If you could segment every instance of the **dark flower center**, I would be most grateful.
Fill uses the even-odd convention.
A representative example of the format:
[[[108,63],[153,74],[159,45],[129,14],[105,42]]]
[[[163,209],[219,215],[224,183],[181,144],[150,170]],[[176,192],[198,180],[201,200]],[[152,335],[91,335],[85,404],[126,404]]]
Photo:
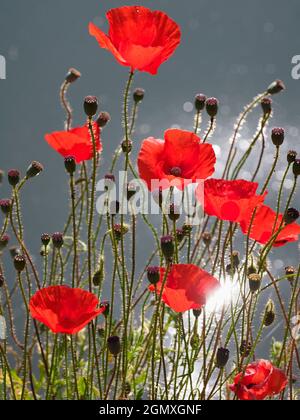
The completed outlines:
[[[170,171],[170,174],[176,177],[180,177],[182,173],[181,168],[177,167],[173,167]]]

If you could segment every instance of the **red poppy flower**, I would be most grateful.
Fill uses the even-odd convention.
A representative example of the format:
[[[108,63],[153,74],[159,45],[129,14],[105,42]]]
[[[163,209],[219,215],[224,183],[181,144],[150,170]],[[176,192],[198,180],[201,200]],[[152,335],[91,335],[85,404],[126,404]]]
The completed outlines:
[[[184,312],[191,309],[199,309],[205,305],[208,297],[219,287],[219,282],[207,272],[192,264],[176,264],[178,265],[173,265],[167,277],[162,295],[163,302],[173,309],[176,312]],[[152,285],[148,286],[150,291],[156,291],[159,295],[164,281],[166,270],[165,268],[160,268],[160,280],[156,286]]]
[[[150,191],[157,189],[151,182],[152,180],[167,181],[165,186],[159,185],[164,189],[170,186],[175,186],[182,190],[186,184],[199,180],[205,179],[213,174],[216,157],[213,148],[210,144],[202,144],[200,138],[192,132],[176,129],[170,129],[165,132],[165,141],[151,137],[143,141],[141,149],[138,158],[139,175],[146,183]]]
[[[29,305],[31,316],[47,326],[53,333],[75,334],[80,331],[91,321],[100,314],[106,311],[104,307],[97,309],[99,302],[95,295],[84,290],[72,288],[65,286],[52,286],[39,290],[31,299]]]
[[[95,37],[101,47],[110,51],[121,65],[129,66],[132,71],[138,70],[147,72],[152,74],[156,74],[159,67],[164,61],[168,60],[180,43],[181,33],[178,25],[164,13],[159,11],[153,11],[145,7],[139,6],[125,6],[111,10],[106,14],[109,24],[109,34],[107,35],[91,22],[89,25],[89,34]]]
[[[287,386],[287,377],[283,371],[273,366],[271,362],[266,360],[257,360],[256,362],[249,364],[246,368],[245,372],[242,372],[235,376],[234,383],[229,386],[232,391],[236,393],[237,397],[241,400],[262,400],[268,396],[272,396],[281,392]]]
[[[45,139],[50,146],[64,157],[73,156],[77,163],[87,160],[91,159],[93,156],[93,146],[90,131],[87,124],[82,127],[75,128],[68,131],[53,132],[53,133],[45,135]],[[97,123],[93,122],[93,128],[96,144],[96,148],[98,152],[102,152],[102,145],[100,141],[100,129]]]
[[[204,182],[204,195],[202,198],[202,189],[200,185],[196,191],[196,195],[201,203],[204,199],[204,209],[205,213],[211,216],[215,216],[222,220],[226,220],[232,222],[240,222],[246,218],[249,214],[253,212],[254,208],[262,204],[266,194],[262,195],[255,195],[258,187],[257,183],[241,180],[228,181],[221,179],[210,179]]]
[[[272,232],[276,232],[281,224],[283,215],[279,213],[275,228],[274,230],[274,226],[276,219],[276,212],[267,206],[262,205],[257,211],[252,222],[252,214],[248,215],[247,219],[243,220],[240,224],[241,229],[244,234],[248,234],[251,221],[252,223],[250,232],[249,237],[253,239],[262,244],[266,244],[270,239],[272,235]],[[273,244],[273,247],[279,247],[284,245],[288,242],[292,242],[297,241],[300,234],[300,226],[296,223],[292,223],[287,225],[281,230]]]

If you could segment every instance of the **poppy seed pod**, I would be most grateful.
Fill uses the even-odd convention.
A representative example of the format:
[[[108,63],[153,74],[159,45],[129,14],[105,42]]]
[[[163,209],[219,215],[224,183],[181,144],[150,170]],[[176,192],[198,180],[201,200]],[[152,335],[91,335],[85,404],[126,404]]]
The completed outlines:
[[[161,238],[161,248],[162,252],[166,259],[170,259],[173,257],[174,253],[174,241],[172,236],[170,235],[168,235]]]
[[[12,169],[8,171],[8,181],[10,185],[14,187],[19,183],[20,179],[20,173],[19,171],[15,169]]]
[[[66,171],[71,175],[73,175],[76,171],[76,161],[74,157],[73,156],[69,156],[64,159],[64,163]]]
[[[272,100],[269,98],[266,97],[261,100],[261,105],[264,115],[270,114],[272,110]]]
[[[193,314],[195,318],[199,318],[202,312],[202,309],[193,309]]]
[[[290,150],[287,154],[287,161],[290,165],[291,164],[295,161],[297,156],[297,152],[292,150]]]
[[[52,241],[54,248],[60,249],[63,245],[64,243],[63,234],[59,232],[57,232],[52,235]]]
[[[285,136],[285,130],[282,128],[273,128],[272,131],[271,136],[273,144],[277,147],[281,146],[283,144]]]
[[[300,159],[296,159],[293,164],[293,172],[295,176],[296,177],[300,175]]]
[[[270,299],[267,303],[266,308],[265,306],[264,321],[264,325],[267,327],[273,324],[273,323],[275,319],[275,306],[273,300]]]
[[[1,251],[6,248],[8,244],[10,239],[9,235],[3,235],[0,239],[0,251]]]
[[[195,108],[198,112],[202,111],[205,107],[206,102],[207,98],[204,94],[198,94],[195,96],[195,100],[194,105],[195,103]]]
[[[176,239],[178,243],[181,243],[185,236],[184,230],[180,228],[176,229]]]
[[[12,206],[12,201],[9,199],[4,199],[0,200],[0,207],[2,211],[5,215],[7,215],[11,212]]]
[[[109,122],[111,119],[111,117],[109,113],[104,111],[100,113],[96,121],[98,125],[100,128],[104,128]]]
[[[97,97],[93,96],[87,96],[84,100],[84,110],[86,114],[89,118],[91,118],[95,115],[96,115],[98,108],[98,101]]]
[[[14,257],[14,266],[16,270],[16,271],[21,272],[25,269],[26,263],[26,259],[24,255],[19,254]]]
[[[216,366],[220,369],[224,368],[226,365],[229,359],[230,351],[226,348],[225,348],[222,347],[217,350],[216,361]]]
[[[107,345],[110,353],[116,358],[121,351],[121,347],[120,338],[117,336],[112,336],[107,339]]]
[[[276,80],[270,84],[267,90],[268,93],[272,95],[276,94],[280,92],[285,89],[285,87],[284,83],[280,80]]]
[[[137,88],[137,90],[136,88],[133,94],[133,98],[135,102],[135,103],[139,103],[139,102],[143,101],[145,94],[145,90],[141,88]]]
[[[42,243],[45,247],[48,246],[49,243],[51,239],[50,235],[46,233],[45,233],[41,235],[41,241]]]
[[[44,169],[43,165],[40,163],[36,161],[33,161],[28,168],[26,173],[26,177],[27,179],[35,177],[39,175]]]
[[[260,288],[261,284],[261,276],[258,274],[253,273],[253,274],[248,275],[249,285],[250,291],[253,293],[257,292]]]
[[[104,310],[102,313],[106,319],[108,317],[110,310],[110,305],[108,301],[105,301],[101,303],[100,306],[101,309],[105,309]]]
[[[74,68],[70,68],[65,78],[65,81],[70,84],[73,83],[81,77],[81,73],[77,70]]]
[[[0,288],[3,287],[5,280],[3,275],[1,273],[0,275]]]
[[[160,278],[160,267],[156,266],[152,266],[147,268],[147,277],[150,284],[155,285],[159,282]]]
[[[127,154],[131,153],[132,149],[133,146],[132,141],[128,140],[124,140],[121,145],[121,146],[123,153]]]
[[[291,224],[296,221],[299,217],[299,211],[293,208],[289,208],[284,215],[284,221],[286,225]]]
[[[208,98],[206,101],[206,111],[208,115],[212,118],[216,117],[217,113],[218,113],[219,101],[215,98]]]

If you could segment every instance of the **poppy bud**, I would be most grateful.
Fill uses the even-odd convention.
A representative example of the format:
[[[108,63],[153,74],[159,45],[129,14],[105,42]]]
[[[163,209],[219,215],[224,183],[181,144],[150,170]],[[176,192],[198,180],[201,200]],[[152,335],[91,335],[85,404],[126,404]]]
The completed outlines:
[[[24,256],[24,255],[19,254],[14,257],[14,266],[17,272],[18,270],[19,274],[21,272],[25,269],[26,264],[26,260]]]
[[[6,215],[7,215],[11,212],[12,206],[12,201],[9,199],[4,199],[0,200],[0,205],[2,212]]]
[[[229,359],[230,351],[227,349],[222,347],[217,350],[216,361],[216,366],[220,369],[224,368],[226,365]]]
[[[206,111],[208,115],[212,118],[214,118],[217,114],[218,113],[219,101],[215,98],[208,98],[206,101]]]
[[[108,348],[111,354],[115,357],[119,356],[118,355],[121,351],[121,347],[120,338],[117,336],[112,336],[108,338],[107,342]]]
[[[281,146],[283,144],[285,135],[285,132],[283,128],[274,128],[273,127],[271,136],[273,144],[277,147]]]
[[[240,353],[242,357],[247,357],[249,356],[252,349],[252,343],[250,341],[242,340],[240,347]]]
[[[70,68],[65,78],[65,81],[70,84],[75,82],[75,81],[81,77],[81,73],[79,71],[74,68]]]
[[[196,350],[199,348],[200,343],[200,339],[199,334],[195,333],[194,333],[191,338],[190,343],[192,348]]]
[[[86,114],[89,118],[91,118],[97,113],[98,107],[98,101],[97,97],[93,96],[87,96],[84,100],[84,110]]]
[[[10,185],[14,187],[19,183],[20,179],[20,172],[18,170],[14,169],[10,170],[9,169],[8,176],[8,181]]]
[[[93,277],[93,285],[96,287],[98,287],[101,283],[103,279],[103,270],[100,270],[96,272]]]
[[[202,239],[204,243],[204,244],[208,246],[211,242],[212,238],[212,236],[210,232],[204,232],[202,235]]]
[[[96,122],[100,128],[104,128],[108,123],[111,119],[110,114],[107,112],[104,111],[99,114],[99,115]]]
[[[179,207],[173,204],[171,204],[169,209],[169,213],[168,215],[170,220],[174,222],[176,222],[180,217],[180,211]]]
[[[0,170],[0,185],[3,181],[4,175],[4,171]]]
[[[100,304],[100,308],[103,309],[104,307],[104,312],[102,312],[103,316],[106,318],[108,317],[110,310],[110,305],[108,301],[105,301]]]
[[[252,264],[249,266],[248,266],[247,270],[247,274],[248,276],[252,274],[256,274],[257,271],[255,266]]]
[[[193,314],[195,318],[199,318],[202,312],[202,309],[193,309]]]
[[[295,161],[297,156],[297,152],[292,150],[290,150],[287,155],[287,161],[290,165],[291,164]]]
[[[182,228],[184,232],[185,235],[188,236],[191,234],[193,227],[193,226],[187,223],[184,223],[183,227]]]
[[[131,182],[127,186],[127,199],[129,202],[131,198],[136,194],[137,190],[137,189],[135,184]]]
[[[236,271],[236,267],[230,263],[226,265],[225,269],[227,274],[231,275],[235,273]]]
[[[231,256],[233,264],[235,268],[238,268],[240,263],[240,259],[239,256],[240,256],[238,251],[233,251]]]
[[[253,274],[248,275],[249,285],[250,290],[253,294],[254,293],[260,289],[261,283],[261,276],[258,274],[253,273]]]
[[[261,100],[261,105],[264,115],[269,114],[271,113],[272,109],[272,100],[269,98],[266,97]]]
[[[4,248],[5,249],[9,242],[10,238],[8,235],[3,235],[1,239],[0,237],[0,250],[1,252]]]
[[[45,247],[48,246],[49,243],[51,238],[49,234],[45,233],[41,235],[41,241],[42,243]]]
[[[183,229],[178,228],[177,230],[176,228],[176,239],[178,243],[181,243],[185,236],[185,234]]]
[[[160,278],[160,267],[157,266],[147,267],[147,276],[148,280],[152,285],[156,285],[159,282]]]
[[[123,229],[121,224],[114,224],[113,229],[115,237],[117,241],[120,241],[122,237],[123,236],[128,233],[129,229],[128,225],[123,224]]]
[[[299,211],[293,208],[289,208],[284,215],[284,221],[286,225],[290,224],[296,221],[299,217]]]
[[[52,241],[54,248],[60,249],[63,245],[64,243],[63,234],[59,232],[57,232],[52,235]]]
[[[280,80],[276,80],[270,84],[267,90],[268,93],[272,95],[280,92],[285,89],[285,87],[284,83]]]
[[[300,175],[300,159],[296,159],[293,164],[293,172],[295,176],[296,177]]]
[[[173,257],[174,253],[174,244],[173,237],[170,235],[168,235],[161,238],[161,248],[162,252],[166,259],[169,259]]]
[[[76,162],[74,157],[73,156],[69,156],[64,159],[64,163],[66,171],[71,175],[73,175],[76,171]]]
[[[275,309],[274,302],[270,299],[267,303],[265,310],[264,319],[264,325],[267,327],[273,324],[273,323],[275,319]]]
[[[13,247],[10,247],[9,251],[12,258],[15,259],[13,258],[21,253],[20,249],[16,246],[11,246]]]
[[[131,153],[132,149],[132,141],[128,140],[129,141],[125,140],[124,140],[121,145],[121,146],[123,153],[127,154]]]
[[[27,179],[35,177],[39,175],[44,169],[43,165],[40,163],[36,161],[33,161],[28,168],[26,173],[26,177]]]
[[[137,88],[134,92],[133,94],[133,98],[136,103],[137,103],[141,102],[144,98],[145,94],[145,90],[141,88]]]
[[[205,108],[205,106],[207,98],[204,94],[197,94],[195,97],[195,106],[196,110],[200,112],[201,111]]]
[[[5,280],[3,275],[1,273],[0,276],[0,288],[2,288],[4,284]]]

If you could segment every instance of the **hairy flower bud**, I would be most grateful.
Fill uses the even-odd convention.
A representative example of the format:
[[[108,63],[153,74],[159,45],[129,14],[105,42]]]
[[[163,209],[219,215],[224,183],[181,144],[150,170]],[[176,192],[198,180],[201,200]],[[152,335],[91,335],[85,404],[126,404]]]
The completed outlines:
[[[44,169],[43,165],[40,163],[36,161],[33,161],[28,168],[26,173],[26,177],[27,179],[35,177],[39,175]]]
[[[8,244],[10,239],[9,235],[3,235],[0,239],[0,251],[1,251],[6,248]]]
[[[276,94],[280,92],[285,89],[285,87],[284,83],[280,80],[276,80],[270,84],[267,90],[268,93],[272,95]]]
[[[206,101],[206,111],[208,115],[212,118],[216,117],[217,113],[218,113],[219,101],[215,98],[208,98]]]
[[[7,215],[11,212],[12,206],[12,201],[9,199],[4,199],[0,200],[0,207],[2,211],[5,215]]]
[[[14,257],[14,266],[16,270],[16,271],[21,272],[25,269],[26,263],[26,259],[24,255],[19,254]]]
[[[125,235],[129,232],[129,226],[124,224],[123,226],[120,224],[114,224],[113,229],[116,240],[119,241],[123,238],[121,237]]]
[[[86,114],[89,118],[91,118],[97,113],[98,107],[98,101],[97,97],[93,96],[87,96],[84,100],[84,110]]]
[[[272,131],[271,136],[273,144],[277,147],[281,146],[283,144],[285,135],[285,132],[283,128],[273,128]]]
[[[297,152],[292,150],[290,150],[289,152],[288,150],[287,157],[287,161],[290,165],[291,164],[295,161],[297,156]]]
[[[132,149],[133,146],[132,141],[128,140],[129,141],[125,140],[124,140],[121,145],[121,146],[123,153],[127,154],[131,153]]]
[[[45,233],[41,235],[41,241],[42,243],[45,247],[48,246],[49,243],[51,239],[50,235],[46,233]]]
[[[65,78],[65,81],[70,84],[73,83],[81,77],[81,73],[77,70],[74,68],[70,68]]]
[[[145,94],[145,90],[141,88],[137,88],[137,90],[136,88],[133,94],[133,98],[136,103],[138,103],[142,101],[143,101]]]
[[[115,357],[117,357],[121,351],[121,347],[120,338],[117,336],[112,336],[107,339],[107,345],[110,353]]]
[[[198,333],[194,333],[191,338],[190,341],[191,347],[195,350],[197,350],[199,348],[200,344],[200,338]]]
[[[14,187],[19,183],[20,179],[20,173],[19,171],[15,169],[12,169],[8,171],[8,181],[10,185]]]
[[[253,273],[253,274],[248,275],[249,285],[250,291],[253,293],[257,292],[260,288],[261,284],[261,280],[262,280],[260,275],[258,274]]]
[[[272,100],[269,98],[266,97],[261,100],[261,105],[264,115],[269,114],[271,113],[272,109]]]
[[[226,365],[229,359],[230,351],[226,348],[225,348],[222,347],[217,350],[216,361],[216,366],[220,369],[224,368]]]
[[[199,112],[201,112],[205,107],[206,102],[207,98],[204,94],[197,94],[195,97],[195,103],[194,101],[195,107],[195,109]]]
[[[268,327],[268,326],[272,325],[275,319],[275,306],[273,300],[270,299],[267,303],[266,308],[265,306],[264,321],[264,325]]]
[[[96,121],[98,125],[100,128],[104,128],[109,122],[111,119],[110,114],[107,112],[104,111],[100,113]]]
[[[185,236],[184,230],[181,228],[177,228],[176,231],[176,239],[178,243],[181,243],[183,240]]]
[[[161,248],[162,252],[166,259],[170,259],[173,257],[175,249],[174,248],[174,243],[173,236],[169,235],[168,235],[161,238]]]
[[[300,175],[300,159],[296,159],[293,164],[293,172],[295,176],[296,177]]]
[[[52,241],[54,248],[60,249],[63,245],[64,243],[63,234],[59,232],[57,232],[52,235]]]
[[[160,267],[156,266],[149,266],[147,269],[147,276],[148,280],[152,285],[156,285],[159,282],[160,278]]]

